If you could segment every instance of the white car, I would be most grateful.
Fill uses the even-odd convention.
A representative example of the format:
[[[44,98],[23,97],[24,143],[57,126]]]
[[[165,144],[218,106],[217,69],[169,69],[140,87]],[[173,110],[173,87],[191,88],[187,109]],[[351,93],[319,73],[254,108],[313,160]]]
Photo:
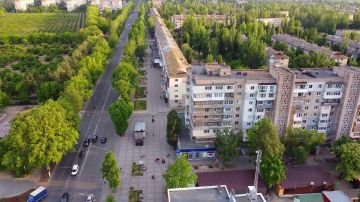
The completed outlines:
[[[73,176],[77,175],[79,169],[79,165],[73,165],[71,172],[72,177]]]
[[[95,196],[93,194],[89,194],[88,196],[87,194],[86,202],[94,202],[95,200]]]

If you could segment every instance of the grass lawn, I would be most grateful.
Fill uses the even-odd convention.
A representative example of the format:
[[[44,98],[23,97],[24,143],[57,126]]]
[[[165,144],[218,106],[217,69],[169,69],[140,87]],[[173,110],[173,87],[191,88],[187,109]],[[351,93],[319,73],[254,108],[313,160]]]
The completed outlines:
[[[145,110],[147,109],[147,105],[146,100],[135,100],[134,103],[134,107],[135,111],[140,110]]]
[[[138,164],[134,162],[133,161],[132,168],[132,176],[143,176],[143,172],[141,170],[143,166],[143,165]]]
[[[129,202],[142,202],[142,197],[139,196],[141,196],[143,191],[141,190],[131,190],[130,188],[129,195]]]
[[[135,92],[135,97],[136,99],[141,98],[145,98],[146,97],[145,94],[146,87],[138,87]]]

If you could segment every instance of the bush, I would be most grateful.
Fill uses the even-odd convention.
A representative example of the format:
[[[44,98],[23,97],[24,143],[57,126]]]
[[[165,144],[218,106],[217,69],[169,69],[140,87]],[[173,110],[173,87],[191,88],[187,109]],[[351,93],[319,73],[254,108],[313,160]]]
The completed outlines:
[[[175,111],[174,109],[170,111],[167,116],[167,142],[174,148],[178,147],[177,146],[178,133],[180,133],[181,129],[181,121],[177,114],[176,109]]]

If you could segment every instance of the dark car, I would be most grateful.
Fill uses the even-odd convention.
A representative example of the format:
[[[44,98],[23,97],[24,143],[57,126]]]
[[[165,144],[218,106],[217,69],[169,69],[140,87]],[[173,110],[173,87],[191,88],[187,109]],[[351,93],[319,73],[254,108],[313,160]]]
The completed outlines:
[[[143,140],[144,139],[135,139],[135,146],[143,146],[144,145]]]
[[[84,139],[83,147],[88,147],[89,146],[89,142],[87,138],[85,141]]]
[[[353,185],[351,186],[356,189],[360,187],[360,177],[358,178],[357,178],[349,182]]]
[[[101,143],[103,143],[103,144],[107,142],[107,138],[105,137],[101,137],[101,141],[100,139]]]
[[[85,150],[82,148],[79,153],[79,158],[83,158],[85,155]]]
[[[93,138],[90,140],[94,143],[96,143],[98,139],[98,137],[99,136],[95,135],[91,137]]]
[[[61,198],[61,202],[69,202],[69,195],[66,191],[65,194],[64,192]]]

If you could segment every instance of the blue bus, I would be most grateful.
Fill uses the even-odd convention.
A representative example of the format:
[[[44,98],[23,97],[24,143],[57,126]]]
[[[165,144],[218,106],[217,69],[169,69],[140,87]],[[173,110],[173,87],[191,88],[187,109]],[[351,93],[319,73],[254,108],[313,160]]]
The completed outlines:
[[[47,190],[45,187],[40,186],[40,187],[35,190],[32,192],[30,194],[28,198],[27,202],[37,202],[44,198],[46,196],[47,196],[48,191]]]

